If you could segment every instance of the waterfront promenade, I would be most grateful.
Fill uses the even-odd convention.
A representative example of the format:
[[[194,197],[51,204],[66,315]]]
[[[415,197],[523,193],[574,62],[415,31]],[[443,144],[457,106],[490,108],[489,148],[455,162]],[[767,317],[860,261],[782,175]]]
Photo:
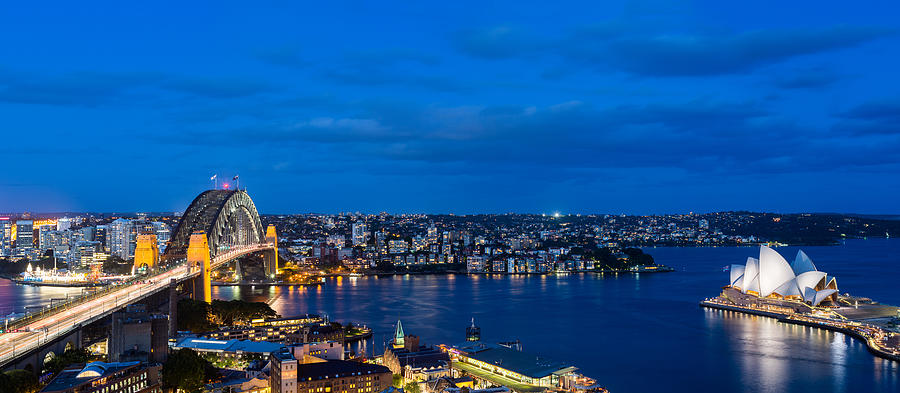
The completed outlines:
[[[819,311],[814,314],[787,313],[778,311],[765,306],[759,308],[755,305],[743,306],[732,303],[720,297],[708,299],[700,302],[700,307],[744,313],[777,319],[779,322],[806,326],[839,332],[864,342],[870,352],[877,356],[887,359],[900,362],[900,333],[891,332],[863,321],[847,319],[839,311],[823,312]]]

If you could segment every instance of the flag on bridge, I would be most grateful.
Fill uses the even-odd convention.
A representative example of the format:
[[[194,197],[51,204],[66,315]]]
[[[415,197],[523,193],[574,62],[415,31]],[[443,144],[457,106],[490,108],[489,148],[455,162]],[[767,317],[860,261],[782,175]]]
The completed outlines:
[[[217,174],[214,174],[210,179],[210,181],[212,181],[216,179],[217,178]]]
[[[237,175],[236,174],[233,178],[234,181],[238,180],[239,176]]]

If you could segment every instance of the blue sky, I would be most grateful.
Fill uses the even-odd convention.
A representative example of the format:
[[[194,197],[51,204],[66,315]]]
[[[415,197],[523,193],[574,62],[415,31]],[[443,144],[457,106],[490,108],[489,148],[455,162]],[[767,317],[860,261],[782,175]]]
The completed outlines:
[[[0,15],[0,113],[4,164],[0,176],[0,211],[170,211],[183,209],[215,173],[226,179],[237,173],[263,213],[364,211],[477,213],[482,212],[653,213],[731,210],[900,213],[896,200],[900,179],[900,5],[892,1],[852,2],[595,1],[577,2],[278,2],[151,2],[11,4]]]

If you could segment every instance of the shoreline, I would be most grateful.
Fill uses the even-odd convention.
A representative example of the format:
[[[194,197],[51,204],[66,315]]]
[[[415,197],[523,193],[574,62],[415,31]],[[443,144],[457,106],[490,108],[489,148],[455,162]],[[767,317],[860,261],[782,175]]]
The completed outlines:
[[[456,271],[440,272],[394,272],[372,273],[362,273],[356,276],[352,276],[348,273],[340,274],[328,274],[321,276],[324,278],[345,278],[349,279],[367,277],[380,277],[414,275],[462,275],[483,276],[487,275],[510,276],[564,276],[574,274],[636,274],[663,273],[676,272],[677,270],[667,266],[661,267],[657,269],[641,270],[604,270],[561,272],[506,273],[504,272],[460,272]],[[318,286],[328,282],[305,283],[263,282],[237,282],[233,283],[223,282],[212,282],[210,286],[229,287],[249,287],[256,286],[265,287],[276,286],[280,287],[297,286]]]
[[[751,309],[733,305],[727,305],[707,300],[699,302],[699,307],[725,311],[729,311],[765,317],[775,319],[781,323],[805,326],[841,333],[865,343],[868,351],[878,357],[893,361],[900,362],[900,354],[892,352],[888,352],[874,345],[873,339],[855,330],[832,325],[825,323],[825,321],[817,322],[810,320],[797,319],[791,315],[773,312]]]
[[[62,287],[73,288],[94,288],[106,286],[110,284],[98,283],[63,283],[36,281],[24,281],[17,278],[4,275],[0,275],[0,280],[7,280],[17,285],[30,286]]]

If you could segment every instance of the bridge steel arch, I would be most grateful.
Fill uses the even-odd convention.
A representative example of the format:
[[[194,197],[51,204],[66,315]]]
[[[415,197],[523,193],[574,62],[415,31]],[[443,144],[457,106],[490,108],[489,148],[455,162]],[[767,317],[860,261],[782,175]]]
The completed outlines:
[[[185,211],[181,219],[171,235],[165,251],[164,260],[168,263],[181,260],[186,258],[191,235],[197,232],[206,232],[211,258],[215,258],[219,252],[227,251],[230,246],[238,244],[248,245],[266,243],[266,234],[261,222],[255,205],[247,193],[242,190],[207,190],[196,197]]]

